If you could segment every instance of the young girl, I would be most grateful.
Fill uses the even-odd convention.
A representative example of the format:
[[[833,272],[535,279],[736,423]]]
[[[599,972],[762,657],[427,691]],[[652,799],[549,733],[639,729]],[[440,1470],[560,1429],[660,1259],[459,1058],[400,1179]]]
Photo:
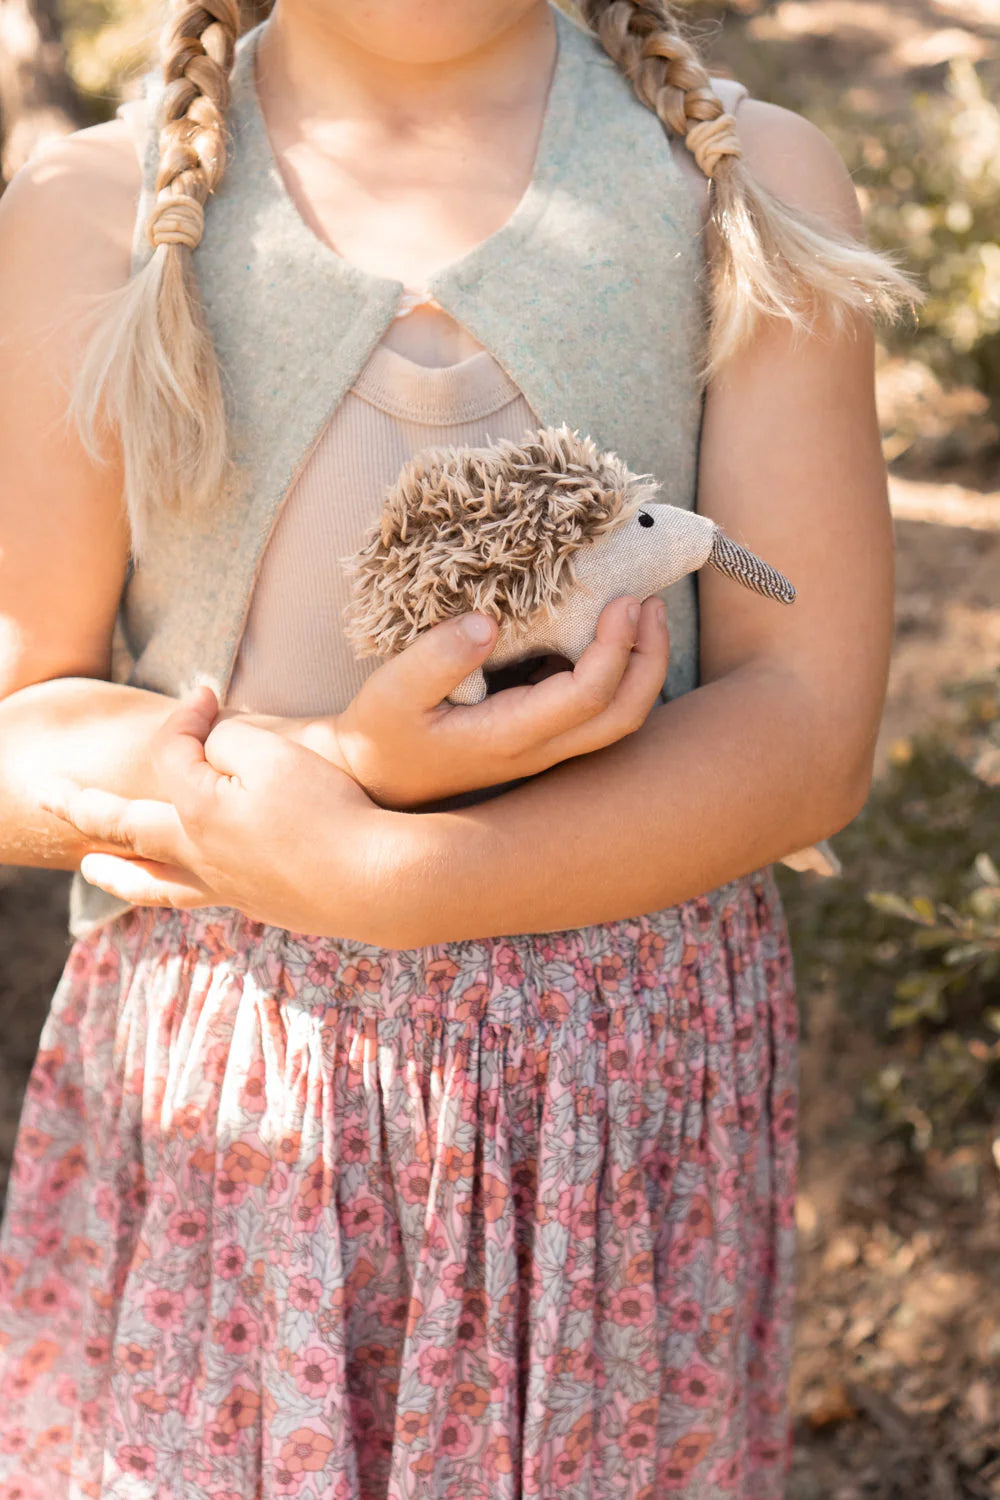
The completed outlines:
[[[891,541],[874,401],[871,318],[913,295],[903,275],[863,245],[857,202],[843,164],[815,128],[708,75],[662,0],[587,0],[573,19],[543,0],[285,0],[242,36],[233,0],[181,1],[166,24],[163,79],[110,123],[78,132],[20,172],[0,205],[0,860],[75,870],[71,949],[28,1089],[3,1232],[0,1301],[0,1496],[167,1500],[725,1496],[777,1500],[787,1471],[795,1184],[796,1014],[785,929],[769,863],[844,826],[865,801],[890,638]],[[340,633],[342,570],[404,460],[426,445],[484,443],[564,419],[663,481],[663,498],[707,512],[794,579],[800,598],[788,614],[712,575],[678,587],[663,601],[613,600],[575,671],[534,670],[471,709],[441,701],[489,652],[497,623],[478,614],[438,626],[389,664],[354,663]]]

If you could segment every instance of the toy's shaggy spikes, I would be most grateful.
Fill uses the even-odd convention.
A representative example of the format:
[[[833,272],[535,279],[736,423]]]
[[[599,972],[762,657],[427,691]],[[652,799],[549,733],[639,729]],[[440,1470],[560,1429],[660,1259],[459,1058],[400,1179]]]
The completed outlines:
[[[345,614],[345,635],[360,656],[393,656],[438,622],[474,610],[508,621],[523,621],[552,606],[575,580],[574,555],[598,536],[623,521],[660,489],[649,475],[634,475],[614,453],[601,452],[594,441],[563,424],[560,428],[543,428],[527,433],[519,444],[504,439],[482,448],[426,449],[408,462],[386,495],[383,511],[356,557],[341,559],[352,583],[352,602]]]

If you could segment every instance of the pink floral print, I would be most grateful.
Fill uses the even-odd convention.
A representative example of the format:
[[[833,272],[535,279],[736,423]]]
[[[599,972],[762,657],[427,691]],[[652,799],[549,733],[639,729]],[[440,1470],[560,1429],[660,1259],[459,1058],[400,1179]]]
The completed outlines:
[[[391,952],[269,928],[227,909],[133,911],[74,944],[45,1028],[26,1097],[0,1245],[0,1500],[513,1500],[517,1498],[781,1500],[790,1452],[786,1398],[793,1294],[797,1015],[784,920],[769,870],[672,909],[575,930]]]

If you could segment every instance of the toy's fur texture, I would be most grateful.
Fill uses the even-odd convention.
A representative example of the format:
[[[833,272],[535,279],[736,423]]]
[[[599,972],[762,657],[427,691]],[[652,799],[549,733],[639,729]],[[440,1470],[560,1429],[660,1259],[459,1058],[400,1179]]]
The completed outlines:
[[[659,487],[632,474],[615,454],[599,452],[593,440],[561,429],[541,428],[519,444],[502,440],[487,448],[426,449],[407,463],[385,498],[382,515],[356,558],[345,560],[353,579],[353,600],[344,631],[360,655],[393,656],[435,623],[475,609],[494,617],[514,632],[526,630],[539,611],[553,608],[573,580],[575,554],[634,513]]]

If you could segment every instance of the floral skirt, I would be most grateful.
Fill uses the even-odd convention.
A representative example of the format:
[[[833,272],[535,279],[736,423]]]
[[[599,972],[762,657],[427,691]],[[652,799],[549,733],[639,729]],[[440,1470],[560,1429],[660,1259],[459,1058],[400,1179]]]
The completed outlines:
[[[473,1500],[728,1497],[780,1500],[789,1458],[787,1391],[793,1295],[797,1015],[784,918],[767,870],[674,908],[581,929],[397,951],[301,935],[250,921],[230,909],[133,910],[75,943],[53,1001],[26,1096],[0,1247],[0,1496],[5,1500],[271,1500]]]

